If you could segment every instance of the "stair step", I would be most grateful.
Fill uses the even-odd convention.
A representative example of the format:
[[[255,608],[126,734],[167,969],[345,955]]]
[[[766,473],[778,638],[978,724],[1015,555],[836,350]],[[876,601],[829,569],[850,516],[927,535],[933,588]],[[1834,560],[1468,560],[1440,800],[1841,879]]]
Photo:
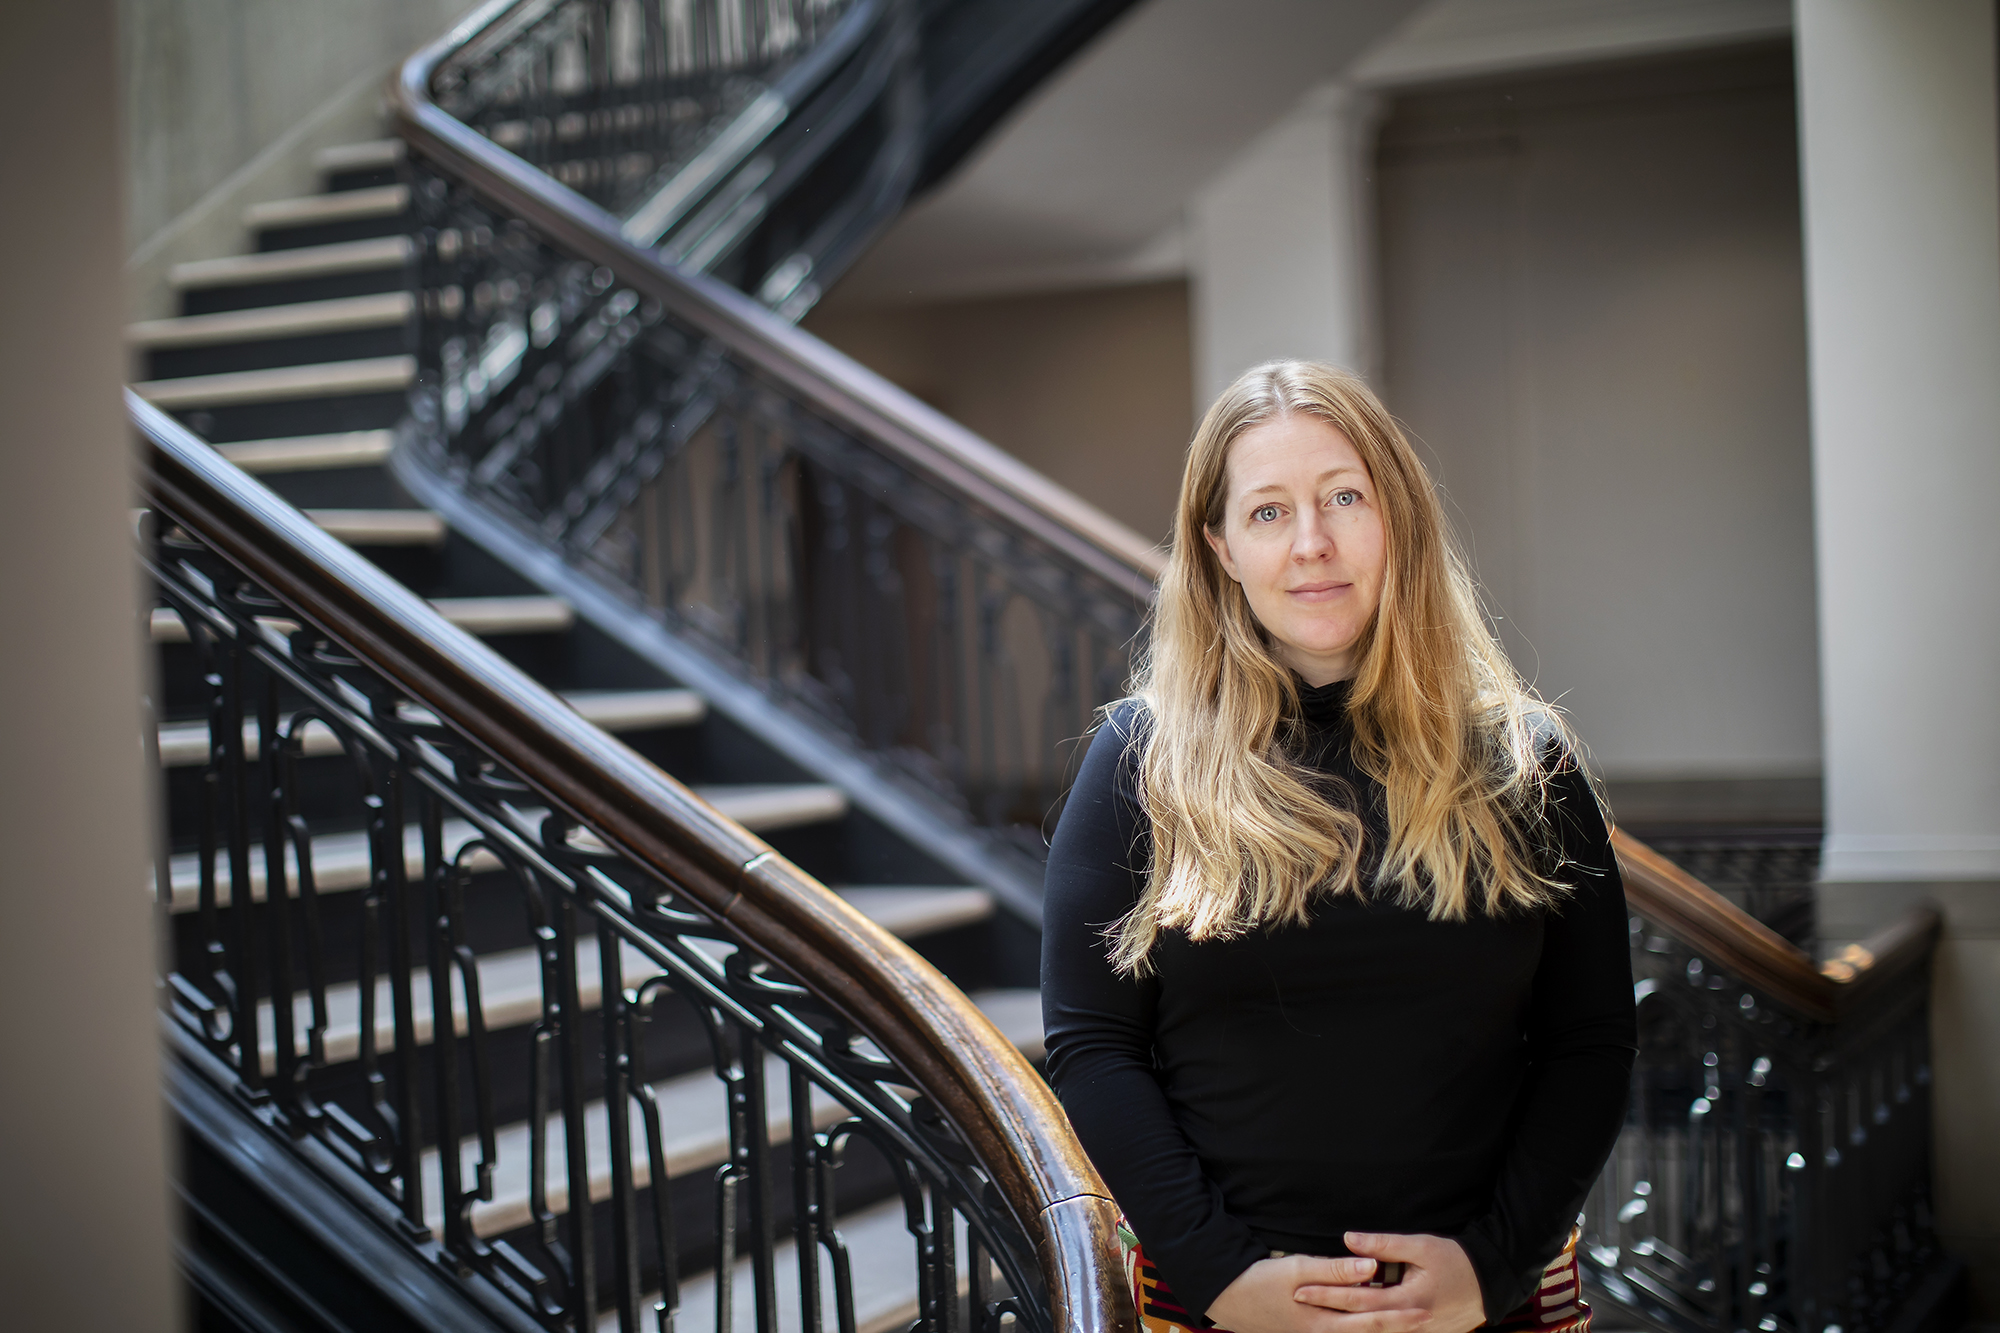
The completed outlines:
[[[756,833],[838,818],[847,811],[846,799],[839,789],[815,784],[790,786],[707,786],[693,790],[720,814]],[[346,892],[366,887],[371,871],[368,835],[359,831],[318,835],[311,841],[315,888],[318,893]],[[181,853],[170,858],[171,911],[179,914],[199,907],[200,853]],[[265,857],[260,843],[249,848],[251,901],[263,901],[266,892]],[[404,843],[407,872],[418,876],[423,871],[421,830],[413,825],[405,829]],[[476,835],[471,823],[450,819],[444,823],[444,844],[448,856]],[[218,851],[215,870],[219,906],[229,905],[232,895],[227,855]],[[475,852],[467,863],[476,874],[501,868],[498,859],[484,852]],[[297,858],[286,848],[287,886],[293,897],[298,893]],[[531,808],[521,812],[529,828],[539,823],[543,812]],[[586,832],[574,839],[580,848],[602,847]]]
[[[288,472],[378,466],[388,461],[395,438],[390,430],[370,430],[228,443],[214,446],[226,459],[247,472],[260,475]]]
[[[539,957],[532,947],[482,954],[477,963],[482,1015],[488,1031],[499,1031],[532,1022],[540,1014],[542,993]],[[360,983],[351,980],[326,986],[327,1025],[322,1037],[325,1060],[331,1065],[358,1058],[361,1030]],[[585,1010],[596,1010],[601,1002],[601,976],[597,938],[587,935],[576,944],[579,1002]],[[428,969],[412,969],[413,1026],[419,1046],[432,1043],[435,1031]],[[385,1052],[395,1047],[392,987],[385,977],[376,981],[375,1028],[377,1050]],[[658,968],[640,952],[625,945],[621,950],[621,973],[626,987],[635,987],[658,973]],[[997,1010],[1019,1029],[1023,1042],[1039,1050],[1039,1028],[1026,1023],[1011,992],[995,992]],[[262,1066],[267,1074],[275,1072],[276,1061],[269,1000],[259,1003]],[[469,1030],[463,986],[455,979],[452,988],[454,1031],[462,1035]],[[293,996],[294,1027],[301,1035],[309,1028],[312,1016],[310,991]],[[920,938],[923,933],[898,930],[894,920],[863,911],[880,926],[903,939]],[[694,942],[717,959],[730,952],[729,946],[713,941]],[[922,897],[939,891],[913,888],[887,891]],[[955,894],[984,892],[976,889],[943,890]]]
[[[415,360],[409,355],[354,360],[223,373],[142,382],[130,386],[138,395],[162,409],[171,410],[391,392],[406,389],[415,379]]]
[[[181,263],[170,269],[169,284],[177,290],[283,281],[398,268],[408,260],[412,244],[407,236],[386,236],[346,242]]]
[[[407,320],[412,304],[409,293],[400,291],[345,298],[262,307],[140,322],[127,327],[127,345],[137,348],[160,349],[286,338],[398,325]]]
[[[347,544],[357,546],[442,546],[449,530],[443,517],[434,511],[418,509],[314,509],[303,511],[316,525]]]
[[[854,1306],[854,1333],[886,1333],[911,1327],[919,1311],[916,1270],[916,1239],[908,1228],[906,1207],[900,1199],[891,1198],[836,1218],[836,1225],[847,1255]],[[787,1238],[774,1247],[776,1333],[803,1333],[799,1295],[800,1279],[795,1240]],[[701,1330],[715,1327],[717,1283],[712,1269],[683,1280],[675,1328]],[[733,1311],[755,1311],[754,1268],[746,1257],[734,1266],[731,1297]],[[823,1319],[830,1325],[837,1305],[831,1266],[822,1252],[819,1265]],[[618,1333],[619,1317],[615,1308],[599,1318],[598,1333]],[[650,1321],[657,1292],[641,1300],[642,1321]]]
[[[706,716],[706,702],[692,691],[680,689],[573,692],[562,696],[586,720],[611,733],[662,727],[690,725]],[[207,721],[165,724],[159,728],[159,755],[163,767],[181,767],[205,764],[210,750],[210,733]],[[305,757],[321,757],[342,753],[336,733],[317,721],[306,728],[301,746]],[[246,758],[258,757],[258,730],[254,721],[243,727]]]
[[[565,631],[574,623],[574,610],[565,600],[547,596],[439,597],[429,604],[449,621],[469,633],[484,636]],[[189,642],[188,630],[178,612],[170,608],[155,608],[151,615],[151,640],[156,644],[176,644]],[[260,618],[260,623],[279,634],[288,634],[298,627],[294,621]]]
[[[935,886],[893,886],[887,887],[839,886],[836,891],[866,916],[901,938],[914,938],[976,923],[991,917],[995,908],[989,891],[971,887]]]
[[[324,174],[393,168],[401,162],[405,154],[405,142],[398,137],[333,146],[319,150],[313,157],[314,168]]]
[[[725,1092],[713,1072],[699,1071],[652,1085],[659,1108],[669,1175],[677,1178],[709,1170],[727,1160],[729,1145]],[[529,1170],[530,1123],[523,1121],[499,1129],[491,1200],[474,1204],[471,1215],[474,1232],[488,1238],[530,1223]],[[1038,992],[1030,990],[978,992],[970,997],[1008,1039],[1024,1049],[1041,1047],[1042,1038]],[[604,1103],[597,1100],[584,1108],[590,1195],[593,1202],[610,1198],[612,1149]],[[767,1131],[773,1145],[790,1142],[791,1125],[786,1065],[773,1055],[766,1060],[765,1080],[772,1093]],[[560,1215],[568,1206],[562,1116],[553,1114],[547,1123],[549,1151],[545,1179],[547,1207]],[[813,1121],[821,1129],[847,1117],[846,1109],[817,1092],[813,1099]],[[441,1173],[435,1148],[423,1158],[426,1201],[439,1200]],[[461,1143],[462,1173],[474,1180],[480,1149],[476,1136]],[[650,1163],[642,1143],[631,1155],[635,1182],[643,1188],[650,1180]],[[1033,1025],[1023,1027],[1022,1018],[1032,1010]],[[434,1227],[441,1225],[440,1213],[430,1220]]]
[[[253,230],[294,227],[397,216],[407,210],[409,199],[408,186],[398,184],[262,202],[249,206],[243,214],[244,225]]]

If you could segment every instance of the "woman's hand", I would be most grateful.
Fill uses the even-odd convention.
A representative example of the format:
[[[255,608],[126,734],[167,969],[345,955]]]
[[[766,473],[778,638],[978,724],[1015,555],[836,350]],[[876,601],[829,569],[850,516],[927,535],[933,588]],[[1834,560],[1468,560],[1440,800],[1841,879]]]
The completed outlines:
[[[1407,1266],[1399,1286],[1375,1288],[1334,1283],[1300,1285],[1294,1294],[1297,1301],[1325,1309],[1352,1313],[1392,1312],[1400,1315],[1420,1310],[1428,1322],[1423,1325],[1424,1333],[1468,1333],[1486,1322],[1483,1299],[1474,1270],[1459,1243],[1443,1237],[1423,1234],[1374,1234],[1349,1232],[1344,1239],[1353,1254],[1384,1262],[1402,1262]]]
[[[1372,1258],[1328,1258],[1296,1255],[1257,1261],[1236,1278],[1209,1307],[1206,1314],[1216,1325],[1233,1333],[1409,1333],[1428,1328],[1429,1310],[1391,1307],[1393,1303],[1368,1306],[1366,1312],[1355,1312],[1361,1307],[1339,1305],[1333,1300],[1306,1302],[1303,1292],[1349,1294],[1370,1289],[1353,1285],[1367,1282],[1377,1267]],[[1379,1293],[1386,1295],[1399,1289],[1387,1288]]]

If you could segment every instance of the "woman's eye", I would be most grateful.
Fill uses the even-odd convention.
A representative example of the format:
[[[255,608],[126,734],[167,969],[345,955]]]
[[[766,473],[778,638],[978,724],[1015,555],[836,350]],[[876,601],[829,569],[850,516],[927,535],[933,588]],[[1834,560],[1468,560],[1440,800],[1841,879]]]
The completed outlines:
[[[1265,505],[1254,511],[1252,517],[1254,522],[1266,523],[1275,521],[1278,515],[1278,507],[1274,505]]]
[[[1349,490],[1343,490],[1335,494],[1333,498],[1333,505],[1340,507],[1349,507],[1358,502],[1360,498],[1359,493]]]

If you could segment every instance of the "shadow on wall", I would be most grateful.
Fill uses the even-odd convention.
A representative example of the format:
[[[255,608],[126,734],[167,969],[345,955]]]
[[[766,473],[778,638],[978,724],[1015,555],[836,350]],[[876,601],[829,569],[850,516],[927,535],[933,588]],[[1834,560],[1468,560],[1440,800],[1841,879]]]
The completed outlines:
[[[1187,283],[1179,281],[895,306],[845,307],[836,292],[803,322],[810,331],[1151,539],[1168,535],[1186,445],[1193,430],[1191,360]]]

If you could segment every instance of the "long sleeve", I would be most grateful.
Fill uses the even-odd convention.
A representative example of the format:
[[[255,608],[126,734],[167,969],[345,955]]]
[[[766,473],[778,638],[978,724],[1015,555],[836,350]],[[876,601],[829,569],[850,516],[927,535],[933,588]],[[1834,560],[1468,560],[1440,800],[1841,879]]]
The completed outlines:
[[[1042,951],[1042,992],[1050,1079],[1084,1147],[1172,1290],[1186,1303],[1188,1323],[1201,1325],[1208,1306],[1246,1267],[1269,1254],[1242,1222],[1231,1216],[1170,1109],[1155,1071],[1153,1040],[1159,987],[1155,979],[1119,977],[1108,960],[1107,929],[1123,917],[1140,895],[1149,841],[1136,795],[1130,739],[1139,719],[1136,704],[1118,708],[1091,743],[1057,830],[1047,868]]]
[[[1531,989],[1526,1028],[1528,1068],[1515,1105],[1515,1129],[1496,1183],[1490,1209],[1457,1236],[1476,1270],[1489,1320],[1502,1317],[1528,1298],[1546,1264],[1559,1252],[1622,1127],[1637,1044],[1624,893],[1607,831],[1585,777],[1570,762],[1552,781],[1548,814],[1560,839],[1562,866],[1557,877],[1574,885],[1574,892],[1545,917],[1542,951]]]

